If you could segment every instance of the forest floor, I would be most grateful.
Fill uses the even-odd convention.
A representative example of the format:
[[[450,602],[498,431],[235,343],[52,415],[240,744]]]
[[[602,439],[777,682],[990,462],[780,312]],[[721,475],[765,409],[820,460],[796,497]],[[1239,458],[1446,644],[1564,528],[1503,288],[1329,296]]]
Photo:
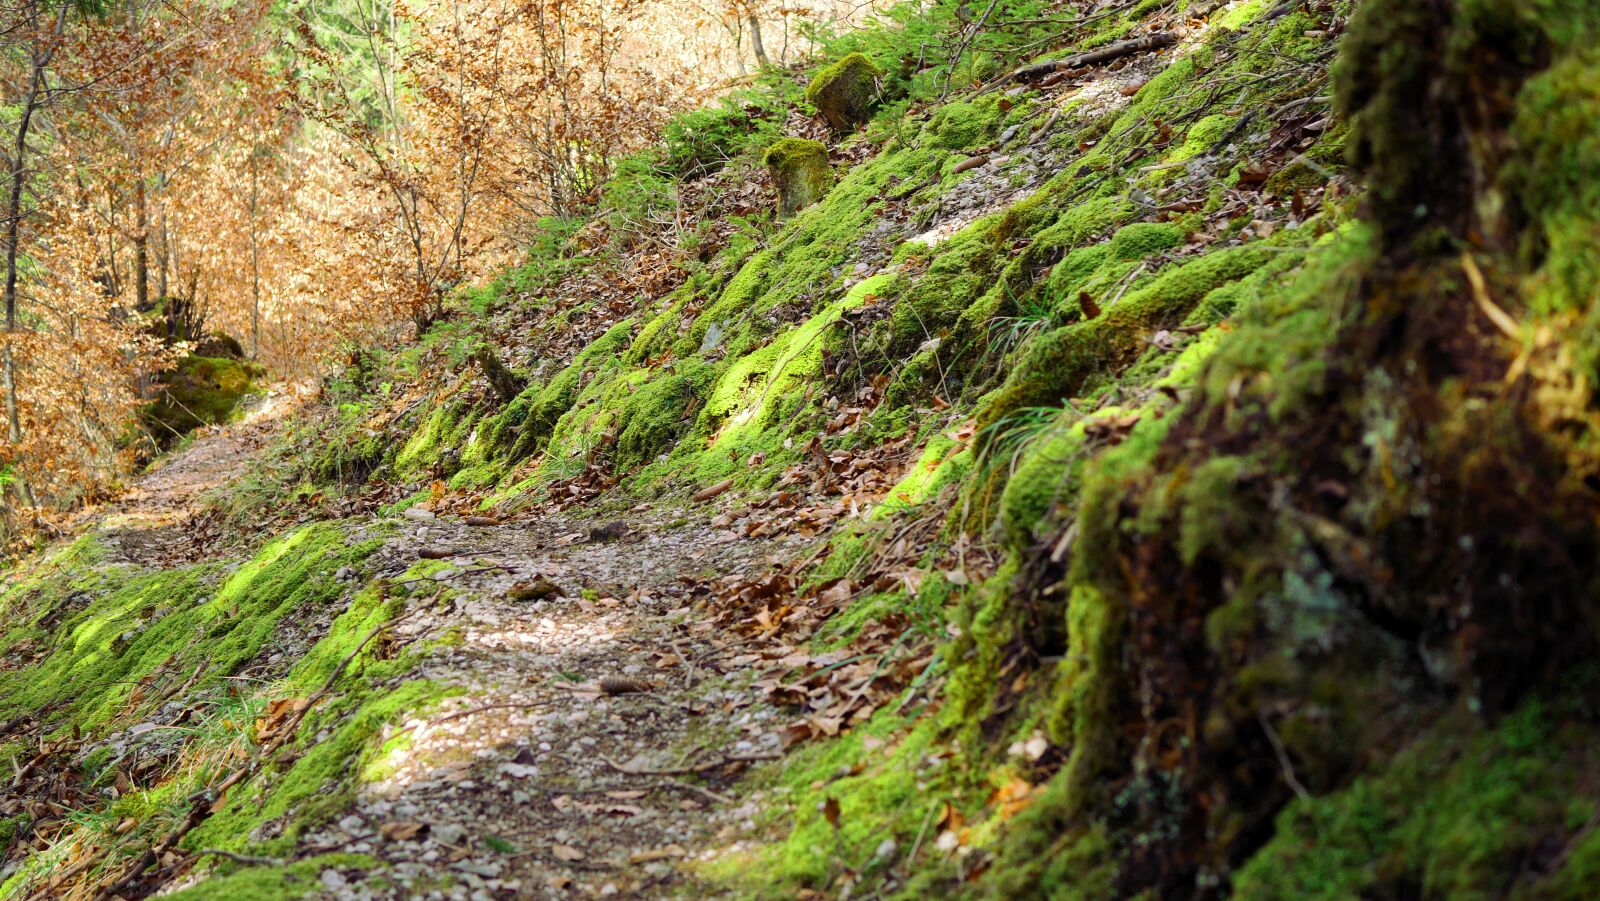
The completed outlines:
[[[714,856],[753,833],[758,793],[740,801],[723,790],[754,762],[780,756],[780,715],[754,680],[752,664],[799,652],[772,641],[721,641],[693,613],[699,577],[752,575],[794,548],[795,538],[748,538],[691,517],[634,511],[606,521],[545,512],[479,526],[413,509],[367,565],[376,576],[398,577],[419,560],[440,560],[427,578],[439,587],[419,592],[384,637],[397,646],[425,647],[421,664],[407,676],[447,686],[453,697],[387,736],[386,777],[363,786],[352,811],[304,839],[293,857],[338,851],[373,856],[392,865],[379,884],[338,869],[322,870],[317,896],[342,898],[653,897],[687,891],[694,861]],[[180,558],[193,539],[186,524],[203,505],[201,496],[242,476],[251,457],[269,442],[286,402],[270,401],[237,424],[201,437],[135,483],[101,520],[105,541],[128,562],[157,566]],[[245,677],[268,676],[319,638],[327,622],[289,618],[274,641],[283,650],[246,668]],[[335,574],[355,589],[354,574]]]

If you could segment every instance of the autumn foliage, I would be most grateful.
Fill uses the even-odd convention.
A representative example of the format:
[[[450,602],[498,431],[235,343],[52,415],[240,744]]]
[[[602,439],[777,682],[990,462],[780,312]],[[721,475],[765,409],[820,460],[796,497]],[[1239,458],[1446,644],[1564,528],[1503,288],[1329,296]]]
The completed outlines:
[[[616,160],[653,142],[666,118],[756,65],[794,58],[803,46],[794,24],[819,10],[655,0],[362,0],[292,10],[261,0],[229,4],[129,2],[115,7],[90,0],[63,8],[15,0],[0,10],[0,79],[8,106],[27,113],[4,134],[13,204],[8,208],[11,289],[3,334],[5,389],[0,467],[8,532],[43,510],[90,500],[171,435],[140,433],[137,412],[161,391],[161,376],[211,335],[226,335],[279,376],[308,376],[343,347],[407,337],[439,316],[452,292],[515,260],[544,216],[571,216],[591,206]]]

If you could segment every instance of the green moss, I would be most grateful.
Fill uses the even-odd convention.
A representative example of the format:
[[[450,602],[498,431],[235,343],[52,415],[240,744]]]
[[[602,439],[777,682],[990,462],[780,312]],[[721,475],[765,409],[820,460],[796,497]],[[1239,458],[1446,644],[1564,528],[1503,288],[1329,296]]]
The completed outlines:
[[[1465,173],[1498,173],[1505,155],[1499,133],[1507,124],[1502,111],[1511,109],[1522,79],[1544,67],[1554,47],[1574,48],[1563,64],[1591,68],[1578,60],[1592,53],[1593,35],[1600,32],[1600,19],[1592,4],[1561,0],[1538,4],[1517,4],[1494,0],[1469,0],[1441,20],[1436,10],[1410,4],[1363,4],[1354,17],[1336,70],[1339,109],[1350,121],[1349,153],[1352,164],[1363,171],[1373,198],[1373,219],[1387,242],[1440,226],[1460,234],[1470,228],[1504,241],[1517,202],[1499,183],[1474,184]],[[1504,61],[1489,84],[1469,85],[1487,45]],[[1486,102],[1498,111],[1492,116],[1476,115]],[[1428,111],[1427,133],[1423,133],[1422,108]],[[1551,184],[1566,176],[1557,168]]]
[[[323,717],[335,729],[325,740],[313,744],[285,772],[265,774],[231,791],[223,808],[186,837],[184,845],[190,848],[213,847],[241,852],[280,854],[292,849],[300,837],[343,812],[353,800],[357,776],[368,761],[381,752],[383,729],[448,696],[451,691],[430,681],[416,679],[386,693],[375,694],[338,705],[338,717]],[[315,735],[318,720],[302,726],[302,734]]]
[[[1064,302],[1070,302],[1075,310],[1078,306],[1078,293],[1094,284],[1100,286],[1118,281],[1126,272],[1126,267],[1106,266],[1111,260],[1111,250],[1108,243],[1074,250],[1052,269],[1047,285],[1050,293]]]
[[[1182,144],[1167,157],[1172,161],[1179,161],[1189,159],[1206,153],[1235,127],[1238,121],[1237,117],[1224,114],[1213,114],[1205,117],[1191,127]]]
[[[30,587],[13,587],[5,604],[26,620],[6,635],[4,645],[9,648],[26,641],[49,650],[40,662],[0,674],[0,717],[48,709],[56,719],[88,729],[138,715],[166,687],[183,684],[203,662],[206,668],[191,689],[214,685],[260,652],[285,614],[330,603],[345,591],[331,576],[338,568],[357,566],[382,543],[376,539],[348,546],[346,533],[336,525],[312,525],[271,542],[232,574],[224,576],[213,565],[146,573],[123,567],[73,580],[61,575]],[[37,593],[33,601],[21,600],[28,593]],[[137,688],[142,701],[132,701]]]
[[[738,891],[742,896],[767,898],[790,897],[799,888],[819,888],[826,885],[841,852],[851,867],[868,875],[881,874],[894,860],[873,860],[874,852],[887,837],[896,839],[900,848],[909,850],[924,819],[943,802],[931,794],[925,780],[938,778],[922,757],[932,748],[937,729],[929,718],[909,728],[904,718],[881,709],[870,721],[849,731],[836,741],[813,744],[786,758],[782,770],[759,774],[775,796],[788,799],[771,807],[768,817],[792,825],[783,843],[719,859],[705,875]],[[820,810],[823,796],[839,802],[838,833]],[[827,786],[820,792],[812,786],[819,782]]]
[[[25,814],[19,814],[0,820],[0,844],[9,847],[22,835],[32,821],[31,815]]]
[[[754,306],[766,291],[776,267],[773,253],[762,251],[752,256],[740,266],[713,304],[697,316],[693,324],[673,346],[675,357],[684,358],[700,353],[710,353],[725,347],[729,339],[728,334],[735,325],[752,314]]]
[[[1083,389],[1087,379],[1101,372],[1114,372],[1134,361],[1146,349],[1145,338],[1158,328],[1179,324],[1202,298],[1219,286],[1244,277],[1267,262],[1270,255],[1259,247],[1241,247],[1216,252],[1167,270],[1145,287],[1132,291],[1098,318],[1047,332],[1028,348],[1002,390],[981,413],[980,423],[988,426],[1025,407],[1055,404]]]
[[[655,316],[646,323],[623,356],[624,363],[631,367],[638,367],[669,351],[685,317],[684,310],[693,295],[692,291],[680,288]]]
[[[495,458],[509,464],[524,459],[543,449],[561,419],[572,407],[587,382],[604,367],[617,365],[617,357],[631,342],[633,320],[624,320],[617,323],[579,352],[572,362],[560,370],[545,385],[529,385],[497,418],[499,451]]]
[[[1594,278],[1600,271],[1600,241],[1596,237],[1592,216],[1600,197],[1593,174],[1600,165],[1600,136],[1593,124],[1600,113],[1600,90],[1596,86],[1600,70],[1600,53],[1589,47],[1555,63],[1550,69],[1530,79],[1521,93],[1511,134],[1525,153],[1512,164],[1507,175],[1507,195],[1520,201],[1534,221],[1524,242],[1524,253],[1538,262],[1526,295],[1534,310],[1541,315],[1574,317],[1569,326],[1580,366],[1591,384],[1600,383],[1600,307],[1592,303]]]
[[[930,439],[917,460],[888,493],[872,515],[876,519],[886,518],[908,510],[933,498],[948,486],[959,483],[971,468],[971,453],[946,434],[939,434]]]
[[[141,413],[146,426],[158,441],[164,442],[200,427],[228,421],[244,396],[255,390],[257,380],[264,377],[266,371],[256,364],[236,359],[190,355],[181,359],[176,369],[164,376],[159,397]]]
[[[1239,294],[1221,296],[1218,301],[1229,308],[1240,300],[1260,299],[1232,315],[1239,337],[1226,341],[1199,382],[1208,397],[1225,398],[1229,384],[1249,382],[1272,388],[1271,414],[1277,419],[1301,408],[1309,396],[1322,389],[1326,368],[1325,352],[1344,304],[1332,301],[1348,298],[1376,253],[1375,237],[1368,227],[1358,225],[1327,234],[1317,241],[1303,268],[1280,276],[1282,283],[1274,286],[1264,279],[1246,278]]]
[[[1184,239],[1184,231],[1171,225],[1152,223],[1134,223],[1118,230],[1113,236],[1109,245],[1109,253],[1114,260],[1135,261],[1182,244]]]
[[[929,340],[946,334],[965,310],[993,287],[996,269],[1006,261],[993,238],[997,217],[990,217],[974,223],[951,237],[940,248],[916,284],[895,303],[890,313],[887,340],[882,351],[889,357],[908,356]]]
[[[792,413],[797,391],[820,371],[822,356],[821,335],[839,320],[844,311],[860,305],[870,296],[893,281],[894,275],[884,273],[858,283],[847,295],[795,328],[780,335],[762,348],[735,361],[720,376],[701,415],[701,429],[711,437],[710,447],[713,451],[720,444],[738,444],[742,435],[765,430],[779,423],[786,414]]]
[[[382,863],[371,856],[358,854],[324,854],[288,863],[281,867],[223,865],[224,872],[167,896],[184,901],[273,901],[277,899],[302,897],[325,890],[320,881],[321,873],[331,869],[353,878],[380,868]]]
[[[884,73],[869,58],[859,53],[851,53],[818,71],[807,87],[805,97],[824,117],[831,127],[837,131],[848,131],[868,120],[876,102],[878,78]]]
[[[1137,214],[1137,207],[1123,195],[1086,200],[1075,204],[1058,215],[1054,222],[1040,232],[1034,242],[1042,248],[1075,248],[1102,234],[1119,223],[1128,221]]]
[[[992,97],[978,102],[955,102],[941,106],[929,122],[926,132],[932,146],[949,150],[958,150],[973,147],[985,137],[993,126],[1003,118],[1003,112]]]
[[[1492,730],[1461,713],[1447,717],[1404,750],[1348,787],[1324,797],[1296,801],[1279,816],[1275,836],[1236,876],[1238,897],[1342,898],[1377,895],[1403,886],[1423,897],[1477,898],[1530,897],[1581,897],[1588,889],[1564,872],[1519,878],[1523,862],[1548,840],[1561,844],[1593,815],[1593,801],[1577,803],[1594,756],[1593,731],[1578,723],[1553,721],[1546,705],[1534,701]]]
[[[447,452],[455,454],[459,462],[459,448],[472,424],[460,405],[448,402],[434,408],[418,430],[413,433],[399,451],[395,459],[395,467],[401,474],[414,477],[428,474],[442,462],[443,455]]]
[[[386,727],[457,692],[456,688],[424,679],[410,679],[390,689],[389,681],[409,671],[414,664],[404,657],[387,659],[377,644],[360,645],[371,632],[399,614],[409,601],[376,586],[361,591],[327,632],[272,691],[272,696],[307,696],[335,677],[342,694],[308,714],[300,729],[305,748],[286,770],[268,771],[230,792],[222,809],[195,829],[185,840],[186,848],[215,847],[239,852],[247,848],[277,855],[291,848],[300,836],[348,808],[364,772],[383,753]],[[405,576],[417,580],[445,563],[437,560],[416,565]],[[319,739],[305,740],[325,730],[330,733]]]
[[[685,431],[692,426],[715,371],[712,367],[698,360],[689,360],[679,366],[677,372],[653,379],[628,396],[618,413],[617,422],[620,427],[617,448],[617,467],[625,470],[648,462],[658,454],[668,450]]]
[[[1076,501],[1077,479],[1086,455],[1084,449],[1086,419],[1070,414],[1064,414],[1018,451],[1016,468],[1007,481],[1000,501],[1001,519],[1009,547],[1021,549],[1030,546],[1035,539],[1035,527],[1053,520],[1052,514],[1059,504]],[[1119,415],[1121,411],[1112,408],[1099,412],[1096,417]]]

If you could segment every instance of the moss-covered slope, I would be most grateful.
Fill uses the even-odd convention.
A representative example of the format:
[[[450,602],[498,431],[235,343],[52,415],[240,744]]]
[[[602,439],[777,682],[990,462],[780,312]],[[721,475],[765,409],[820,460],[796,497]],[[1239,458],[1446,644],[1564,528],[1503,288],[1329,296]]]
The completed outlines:
[[[1579,897],[1600,863],[1593,770],[1596,614],[1595,299],[1600,171],[1595,13],[1580,1],[1179,2],[1113,5],[1060,22],[1035,3],[1001,2],[961,52],[929,58],[930,36],[968,27],[971,10],[955,2],[899,6],[879,25],[832,39],[812,72],[768,74],[744,94],[674,121],[662,149],[619,166],[591,220],[551,222],[523,266],[471,292],[417,346],[364,358],[328,386],[329,408],[286,445],[279,480],[316,497],[388,482],[461,510],[518,511],[540,504],[674,507],[726,480],[728,513],[783,493],[852,508],[794,576],[802,597],[847,587],[831,618],[805,635],[815,649],[837,650],[874,629],[897,637],[870,652],[882,672],[919,659],[898,700],[801,748],[760,777],[785,804],[768,811],[771,843],[707,865],[705,875],[741,894],[1044,897]],[[314,776],[239,794],[205,835],[220,847],[301,801],[334,763],[307,755]],[[811,152],[810,196],[779,214],[767,164],[798,145]],[[888,447],[909,449],[887,492],[847,489],[852,463]],[[1034,64],[1125,42],[1135,51],[1064,74]],[[853,100],[830,117],[815,88],[849,70]],[[159,607],[136,578],[108,594],[116,610]],[[8,642],[47,640],[67,618],[28,625]],[[203,593],[206,572],[170,575],[177,592]],[[111,688],[67,703],[97,710],[125,696]]]

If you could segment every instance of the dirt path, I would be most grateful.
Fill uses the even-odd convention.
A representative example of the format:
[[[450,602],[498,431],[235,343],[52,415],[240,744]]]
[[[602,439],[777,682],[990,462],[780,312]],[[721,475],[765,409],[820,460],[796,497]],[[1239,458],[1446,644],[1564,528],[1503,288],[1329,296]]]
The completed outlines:
[[[203,496],[244,476],[250,456],[266,445],[282,427],[285,417],[304,403],[305,389],[285,386],[250,401],[239,421],[199,433],[190,446],[159,462],[104,508],[88,511],[76,526],[81,527],[91,521],[108,530],[107,544],[118,551],[122,561],[144,565],[168,565],[186,561],[195,538],[194,521],[202,509]]]
[[[693,576],[758,573],[774,555],[793,554],[795,539],[752,540],[681,516],[669,524],[638,513],[616,522],[547,515],[482,528],[414,510],[381,527],[376,520],[356,531],[383,528],[388,541],[365,565],[370,578],[396,579],[421,558],[443,551],[452,555],[421,592],[388,640],[427,651],[404,681],[428,678],[454,695],[424,715],[386,728],[380,778],[361,785],[354,807],[299,843],[294,859],[334,851],[368,854],[390,864],[388,871],[323,870],[313,897],[453,899],[704,896],[691,877],[693,863],[749,834],[756,809],[725,791],[753,762],[777,756],[782,714],[768,703],[742,659],[782,657],[791,648],[726,644],[694,612]],[[199,495],[236,477],[271,432],[271,419],[261,418],[203,438],[139,482],[104,521],[128,562],[159,563],[198,505]],[[280,675],[325,629],[328,620],[290,617],[276,643],[277,654],[245,668],[245,677]],[[269,823],[260,838],[268,838],[284,824]]]
[[[307,843],[373,854],[391,862],[397,887],[385,890],[346,882],[343,873],[323,873],[330,895],[340,897],[661,897],[685,886],[682,864],[743,833],[752,814],[720,790],[751,762],[777,755],[778,714],[755,689],[718,671],[730,652],[694,626],[693,599],[678,577],[704,572],[752,573],[779,547],[696,525],[669,528],[633,519],[620,537],[588,538],[596,524],[562,518],[480,529],[441,521],[418,523],[386,549],[389,573],[405,568],[421,547],[459,551],[450,568],[435,575],[455,599],[397,626],[395,640],[408,641],[454,633],[460,640],[430,654],[415,674],[463,691],[439,710],[390,730],[411,733],[383,763],[388,775],[364,787],[356,809]],[[546,579],[565,595],[515,601],[512,586]]]

